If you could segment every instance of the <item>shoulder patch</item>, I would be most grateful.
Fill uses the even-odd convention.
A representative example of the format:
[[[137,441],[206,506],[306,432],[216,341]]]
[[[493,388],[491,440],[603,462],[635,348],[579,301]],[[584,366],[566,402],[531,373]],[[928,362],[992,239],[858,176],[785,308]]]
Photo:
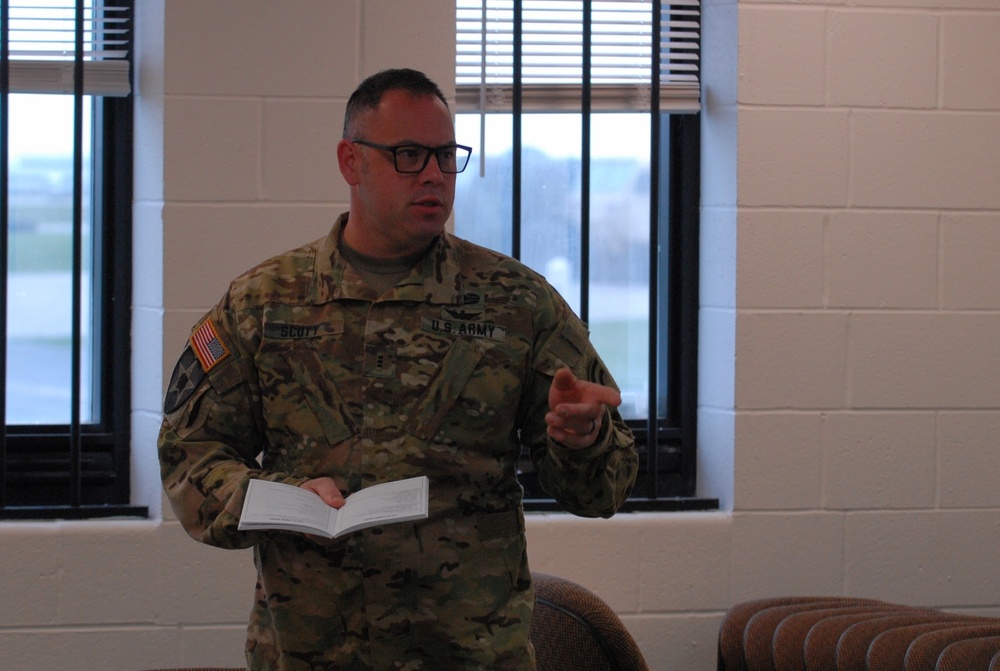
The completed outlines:
[[[182,406],[190,398],[201,383],[205,376],[204,371],[191,347],[186,347],[175,367],[164,400],[164,412],[168,414],[172,413]]]
[[[230,352],[221,339],[211,319],[206,319],[192,334],[190,338],[190,345],[206,373],[228,356]]]

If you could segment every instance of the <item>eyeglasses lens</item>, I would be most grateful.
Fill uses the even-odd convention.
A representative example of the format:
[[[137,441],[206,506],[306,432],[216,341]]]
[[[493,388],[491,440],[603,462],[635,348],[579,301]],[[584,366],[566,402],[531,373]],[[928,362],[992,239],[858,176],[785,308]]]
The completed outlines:
[[[429,161],[429,155],[433,152],[436,156],[440,171],[446,173],[458,173],[464,169],[469,157],[468,150],[455,147],[444,147],[433,149],[417,146],[396,147],[395,154],[396,169],[401,172],[413,173],[420,172],[424,169]]]

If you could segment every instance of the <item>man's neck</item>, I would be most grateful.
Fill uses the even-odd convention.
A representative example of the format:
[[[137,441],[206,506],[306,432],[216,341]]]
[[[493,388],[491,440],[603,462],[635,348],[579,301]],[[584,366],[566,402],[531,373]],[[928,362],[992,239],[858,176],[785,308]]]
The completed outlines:
[[[343,234],[340,240],[340,251],[345,260],[355,269],[365,282],[380,295],[392,288],[420,261],[427,252],[427,248],[396,257],[386,258],[372,256],[356,249],[347,240]]]
[[[373,259],[385,260],[390,262],[416,254],[421,255],[437,240],[438,234],[425,238],[406,240],[388,239],[371,235],[364,226],[348,216],[342,231],[342,240],[356,252]]]

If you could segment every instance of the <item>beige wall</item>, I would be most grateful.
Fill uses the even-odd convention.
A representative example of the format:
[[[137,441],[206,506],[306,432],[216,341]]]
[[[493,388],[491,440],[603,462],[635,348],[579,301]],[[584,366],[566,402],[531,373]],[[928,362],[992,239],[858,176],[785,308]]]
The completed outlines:
[[[532,568],[562,574],[591,586],[621,613],[656,670],[713,670],[720,615],[737,600],[778,593],[851,594],[1000,614],[999,528],[1000,326],[1000,13],[995,0],[844,0],[780,2],[705,0],[703,244],[699,479],[702,494],[724,501],[718,513],[622,515],[606,522],[552,515],[531,517],[528,531]],[[172,664],[239,664],[253,581],[250,554],[205,548],[187,539],[161,501],[153,450],[164,381],[193,321],[220,296],[229,278],[264,257],[323,234],[347,199],[333,160],[343,104],[360,77],[399,63],[424,69],[445,86],[452,80],[452,5],[451,0],[139,0],[139,87],[136,152],[135,411],[135,499],[156,513],[150,522],[0,523],[4,572],[0,616],[4,670],[128,671]]]

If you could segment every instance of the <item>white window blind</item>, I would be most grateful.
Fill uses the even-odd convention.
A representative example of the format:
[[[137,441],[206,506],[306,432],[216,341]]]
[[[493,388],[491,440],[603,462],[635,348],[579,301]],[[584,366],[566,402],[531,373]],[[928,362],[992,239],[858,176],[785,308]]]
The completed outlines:
[[[653,69],[653,2],[646,0],[590,1],[590,102],[592,111],[633,111],[650,109]],[[555,111],[579,109],[583,85],[584,29],[585,3],[581,0],[521,0],[522,107],[524,111]],[[510,111],[513,90],[515,13],[514,0],[457,0],[457,42],[456,65],[457,107],[459,112]],[[700,0],[661,1],[659,44],[660,66],[659,93],[661,111],[696,113],[700,108],[699,58],[700,46]]]
[[[9,8],[8,40],[10,93],[74,94],[74,80],[77,33],[77,4],[71,0],[11,0]],[[83,86],[85,95],[126,96],[130,93],[129,63],[126,57],[130,47],[128,9],[103,3],[98,0],[81,0],[83,7],[82,29],[83,33]]]

